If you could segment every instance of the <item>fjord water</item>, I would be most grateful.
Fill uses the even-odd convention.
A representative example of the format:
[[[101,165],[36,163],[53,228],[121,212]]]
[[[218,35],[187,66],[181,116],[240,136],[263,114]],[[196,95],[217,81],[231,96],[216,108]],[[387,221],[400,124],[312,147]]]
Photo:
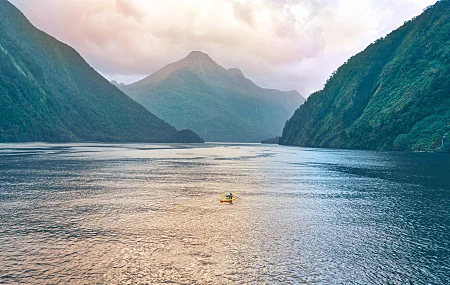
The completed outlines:
[[[182,284],[388,284],[448,284],[450,279],[450,155],[313,149],[263,145],[227,144],[183,145],[109,144],[2,144],[0,148],[0,283],[149,284],[169,283]],[[231,205],[218,203],[222,193],[232,192],[239,199]]]

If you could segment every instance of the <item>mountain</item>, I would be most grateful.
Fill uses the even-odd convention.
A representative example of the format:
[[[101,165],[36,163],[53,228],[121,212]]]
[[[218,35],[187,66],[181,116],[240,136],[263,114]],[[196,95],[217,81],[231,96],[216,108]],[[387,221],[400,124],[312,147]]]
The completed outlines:
[[[426,10],[420,15],[382,39],[378,40],[363,51],[350,59],[335,72],[327,82],[323,90],[311,95],[286,124],[280,144],[313,147],[429,151],[438,150],[442,145],[442,140],[445,134],[450,138],[450,1],[443,0]],[[448,149],[450,142],[444,141],[444,148]]]
[[[264,139],[281,134],[285,122],[305,99],[296,91],[286,92],[261,88],[245,77],[238,68],[226,69],[215,62],[205,53],[194,51],[182,60],[172,63],[140,81],[122,88],[125,93],[161,118],[178,128],[188,128],[193,130],[208,141],[249,142],[259,142]]]
[[[117,87],[122,88],[120,87],[124,87],[127,86],[123,83],[118,83],[117,81],[113,80],[109,82],[112,82],[110,83]]]
[[[261,141],[261,144],[277,144],[278,146],[280,138],[281,137],[274,137],[276,138],[272,138]]]
[[[170,125],[149,112],[143,107],[132,100],[91,68],[75,50],[34,27],[21,12],[6,0],[0,0],[0,142],[46,141],[51,142],[82,141],[141,142],[199,142],[203,141],[194,133],[186,130],[180,132]]]

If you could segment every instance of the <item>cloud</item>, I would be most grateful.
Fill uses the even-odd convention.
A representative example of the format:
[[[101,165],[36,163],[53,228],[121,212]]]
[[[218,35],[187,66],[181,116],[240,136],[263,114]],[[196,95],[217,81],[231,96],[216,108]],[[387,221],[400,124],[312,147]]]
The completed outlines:
[[[93,67],[110,79],[133,81],[152,73],[166,64],[184,57],[192,50],[202,50],[226,67],[239,67],[250,78],[262,86],[284,89],[297,89],[305,95],[320,88],[330,73],[352,55],[363,49],[366,45],[401,25],[406,20],[420,13],[424,7],[433,4],[435,0],[231,0],[77,0],[70,1],[50,0],[30,1],[26,0],[11,0],[36,26],[77,49]]]

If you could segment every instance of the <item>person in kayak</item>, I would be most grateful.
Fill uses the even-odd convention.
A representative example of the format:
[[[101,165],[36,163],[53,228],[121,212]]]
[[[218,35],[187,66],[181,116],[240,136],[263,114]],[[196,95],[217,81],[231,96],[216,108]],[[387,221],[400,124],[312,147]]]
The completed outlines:
[[[226,196],[226,200],[227,199],[231,200],[233,198],[233,194],[231,192],[230,194]]]

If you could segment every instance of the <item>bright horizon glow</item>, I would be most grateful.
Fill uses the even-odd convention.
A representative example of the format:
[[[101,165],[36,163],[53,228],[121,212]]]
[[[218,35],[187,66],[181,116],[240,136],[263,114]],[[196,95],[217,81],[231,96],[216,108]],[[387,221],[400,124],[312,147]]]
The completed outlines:
[[[49,0],[30,1],[26,0],[9,0],[26,15],[35,26],[73,47],[99,72],[110,80],[127,83],[134,82],[183,57],[193,50],[206,52],[217,62],[227,68],[236,67],[242,70],[245,75],[260,86],[285,90],[296,89],[306,97],[312,92],[321,89],[329,75],[351,56],[361,51],[372,42],[402,25],[406,21],[421,13],[426,6],[434,4],[436,0],[362,0],[358,1],[342,0],[167,0],[75,0],[71,1]]]

